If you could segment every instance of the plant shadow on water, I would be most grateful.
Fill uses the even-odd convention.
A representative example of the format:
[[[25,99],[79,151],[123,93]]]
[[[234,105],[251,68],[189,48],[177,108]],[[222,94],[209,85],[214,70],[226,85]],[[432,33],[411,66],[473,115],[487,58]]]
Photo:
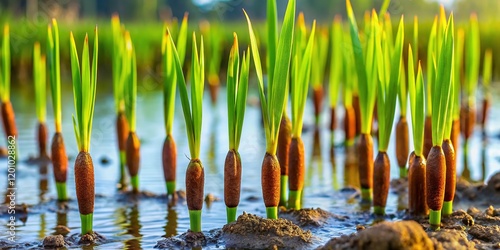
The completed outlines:
[[[162,105],[162,93],[158,91],[140,92],[138,100],[137,131],[142,143],[140,180],[142,193],[136,196],[116,190],[120,170],[113,123],[113,97],[110,85],[100,84],[96,101],[96,111],[91,149],[95,164],[96,201],[95,206],[95,231],[106,238],[87,246],[78,244],[80,222],[74,187],[73,160],[77,153],[71,120],[63,118],[63,130],[70,158],[68,173],[68,202],[58,204],[51,165],[34,165],[22,160],[36,154],[37,149],[33,132],[36,121],[35,111],[30,103],[34,95],[25,89],[16,88],[12,90],[19,93],[12,101],[16,111],[20,133],[18,144],[21,159],[18,163],[16,179],[18,190],[16,198],[16,243],[6,242],[7,230],[0,230],[0,248],[12,247],[29,248],[41,248],[44,237],[52,235],[62,235],[66,237],[68,247],[80,247],[84,249],[114,249],[118,248],[139,249],[150,249],[156,246],[158,241],[173,236],[178,238],[189,229],[189,219],[186,204],[181,195],[176,204],[169,204],[161,171],[161,147],[163,140],[163,117],[155,111]],[[308,105],[304,119],[305,123],[303,135],[306,153],[306,180],[302,203],[304,208],[322,208],[308,214],[310,220],[326,217],[317,224],[309,224],[303,228],[311,231],[313,238],[308,248],[316,247],[324,244],[331,238],[356,232],[358,225],[369,226],[377,220],[365,206],[359,203],[359,183],[356,146],[343,147],[343,134],[336,132],[333,143],[325,123],[315,129],[312,105]],[[260,182],[261,157],[265,150],[261,115],[258,105],[252,104],[248,106],[241,142],[242,174],[242,190],[238,214],[247,213],[265,217]],[[223,163],[228,144],[225,95],[219,95],[218,105],[211,105],[208,97],[204,102],[201,155],[206,162],[207,172],[205,195],[211,194],[215,197],[223,197]],[[484,141],[478,131],[469,141],[469,153],[464,155],[464,149],[459,149],[457,171],[472,182],[487,182],[499,168],[500,140],[492,134],[500,132],[499,116],[493,113],[488,128],[489,135]],[[214,199],[209,206],[203,206],[202,225],[207,248],[224,247],[221,231],[226,219],[224,202]],[[177,107],[173,134],[178,144],[178,189],[185,189],[184,173],[189,161],[185,155],[189,152],[179,104]],[[399,185],[392,185],[388,200],[386,221],[403,219],[407,205],[407,195],[403,180]],[[73,103],[70,86],[63,85],[63,117],[71,117]],[[471,204],[485,210],[486,203],[467,202],[466,196],[458,189],[460,196],[456,208],[467,209]],[[6,206],[0,208],[0,223],[6,225],[9,219]],[[395,166],[390,171],[394,183],[399,175],[399,169]],[[293,219],[300,215],[282,211],[279,216]],[[388,151],[391,162],[396,162],[392,143]],[[256,97],[254,92],[250,92],[249,101]],[[101,162],[102,157],[110,160],[108,164]],[[5,160],[1,158],[1,168],[5,168]],[[491,110],[500,107],[494,102]],[[48,113],[48,120],[52,120],[52,114]],[[49,131],[55,130],[49,124]],[[9,198],[5,192],[5,202]]]

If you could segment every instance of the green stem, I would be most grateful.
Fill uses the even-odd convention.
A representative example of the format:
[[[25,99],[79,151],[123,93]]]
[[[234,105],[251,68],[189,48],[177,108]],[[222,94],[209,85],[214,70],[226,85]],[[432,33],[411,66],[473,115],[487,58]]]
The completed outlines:
[[[139,177],[137,174],[136,176],[132,176],[131,179],[131,184],[134,192],[138,192],[139,190]]]
[[[374,206],[374,214],[377,215],[381,215],[381,216],[385,214],[385,207],[378,206]]]
[[[280,206],[286,206],[287,202],[287,198],[288,182],[288,175],[281,175],[280,190]]]
[[[201,217],[202,211],[200,210],[189,210],[190,228],[191,231],[196,233],[197,232],[201,232]]]
[[[167,193],[168,195],[173,194],[175,194],[176,182],[174,181],[167,181],[166,183]]]
[[[122,190],[126,185],[126,168],[125,170],[126,164],[126,153],[124,150],[120,150],[119,154],[120,166],[120,181],[119,181],[122,186],[121,185]]]
[[[453,210],[453,201],[445,201],[443,205],[443,207],[441,211],[443,216],[450,216],[452,214]]]
[[[227,217],[227,222],[228,224],[236,220],[237,207],[226,207]]]
[[[81,222],[81,232],[82,236],[93,232],[93,213],[90,213],[90,214],[83,215],[85,214],[80,214]]]
[[[58,201],[65,201],[67,200],[66,183],[67,182],[56,182],[56,188],[58,197]]]
[[[289,203],[288,201],[289,208],[295,209],[296,210],[300,210],[301,208],[301,204],[302,190],[292,191],[291,189],[289,192]]]
[[[372,190],[371,188],[369,189],[362,188],[361,191],[361,197],[363,201],[371,201],[372,199]]]
[[[278,217],[278,209],[275,205],[274,207],[266,207],[266,214],[268,219],[277,219]]]
[[[406,178],[407,176],[407,171],[406,167],[400,167],[399,170],[399,174],[400,178]]]
[[[436,210],[438,211],[432,210],[430,210],[429,221],[430,224],[432,229],[434,230],[438,230],[440,229],[441,219],[441,210]]]

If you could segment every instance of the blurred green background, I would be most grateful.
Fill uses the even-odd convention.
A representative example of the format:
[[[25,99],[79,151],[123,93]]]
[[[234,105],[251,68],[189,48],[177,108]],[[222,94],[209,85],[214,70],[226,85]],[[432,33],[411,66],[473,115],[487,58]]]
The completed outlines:
[[[111,33],[110,18],[113,13],[118,13],[122,22],[131,33],[136,48],[140,74],[150,76],[151,81],[159,80],[160,52],[163,22],[167,22],[176,27],[176,20],[181,19],[185,12],[189,12],[190,30],[200,31],[200,25],[210,23],[211,32],[218,32],[223,45],[222,69],[224,69],[228,51],[232,40],[232,32],[237,32],[241,41],[242,49],[247,43],[247,28],[243,18],[242,8],[246,10],[254,22],[258,33],[263,37],[265,29],[264,23],[266,0],[0,0],[0,23],[9,23],[11,27],[11,36],[13,77],[17,77],[21,83],[31,75],[31,55],[34,42],[39,41],[45,46],[47,24],[51,18],[57,18],[60,26],[61,52],[64,71],[69,71],[69,31],[73,32],[78,43],[82,43],[85,33],[92,34],[93,26],[98,25],[101,50],[99,56],[100,72],[110,72],[111,64]],[[494,77],[500,73],[500,59],[496,56],[500,51],[500,0],[392,0],[388,10],[396,21],[403,14],[407,28],[406,37],[409,42],[412,36],[413,16],[418,15],[420,23],[419,57],[425,61],[428,35],[434,16],[439,12],[439,4],[443,4],[448,12],[453,11],[458,25],[466,27],[470,13],[477,13],[480,22],[481,38],[481,51],[492,47],[494,55]],[[329,27],[335,15],[345,16],[345,0],[297,0],[297,10],[303,12],[308,22],[316,19],[322,26]],[[364,12],[373,8],[379,9],[383,0],[351,0],[360,23]],[[287,0],[278,0],[278,12],[282,17]]]

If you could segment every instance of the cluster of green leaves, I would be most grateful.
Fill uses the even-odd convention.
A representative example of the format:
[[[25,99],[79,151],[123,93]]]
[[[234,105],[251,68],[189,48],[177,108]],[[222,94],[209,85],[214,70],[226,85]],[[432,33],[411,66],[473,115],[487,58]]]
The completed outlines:
[[[388,147],[393,124],[398,92],[400,90],[401,70],[403,66],[402,58],[404,38],[404,21],[403,16],[400,21],[396,38],[395,43],[391,40],[391,36],[386,32],[386,36],[376,28],[380,25],[376,22],[376,13],[373,13],[374,19],[372,31],[376,37],[375,38],[377,49],[376,47],[375,57],[378,68],[378,76],[379,80],[377,86],[377,106],[379,118],[378,120],[379,126],[379,143],[378,145],[379,151],[386,152]],[[388,26],[385,30],[390,30],[392,26]],[[405,92],[403,96],[407,96]],[[390,21],[385,22],[390,24]],[[404,99],[406,102],[406,97]]]
[[[137,72],[136,55],[134,47],[130,35],[127,30],[124,37],[125,41],[125,54],[123,58],[122,65],[124,77],[124,90],[125,110],[128,124],[130,128],[130,132],[136,132],[136,110],[137,88]]]
[[[427,72],[426,93],[427,99],[426,112],[427,116],[432,116],[432,98],[430,98],[432,94],[431,89],[433,85],[435,78],[435,63],[437,43],[436,39],[437,33],[438,18],[435,16],[429,37],[427,55]]]
[[[424,83],[422,75],[422,71],[420,63],[418,63],[418,67],[416,79],[415,78],[414,56],[412,55],[417,53],[412,51],[411,44],[408,50],[408,90],[410,98],[410,109],[412,120],[412,127],[413,137],[414,151],[416,156],[422,157],[423,151],[424,132],[425,120],[425,94]]]
[[[358,81],[358,91],[360,103],[361,119],[361,133],[366,134],[370,134],[377,89],[378,73],[377,65],[373,62],[375,61],[376,43],[376,29],[378,29],[379,22],[376,14],[374,10],[368,22],[365,17],[365,35],[367,35],[365,43],[364,50],[361,42],[355,17],[353,11],[350,0],[346,0],[346,7],[349,21],[350,33]]]
[[[173,57],[174,66],[177,78],[177,83],[179,84],[181,101],[186,127],[191,157],[193,159],[199,159],[200,153],[201,138],[202,118],[202,107],[204,84],[205,73],[204,54],[203,37],[201,37],[200,46],[200,51],[198,54],[198,49],[195,32],[193,34],[191,68],[191,106],[189,98],[188,92],[178,52],[168,29],[167,30],[168,41],[165,48],[167,54]]]
[[[436,76],[434,83],[431,87],[432,99],[432,140],[434,146],[441,145],[444,138],[449,138],[452,124],[451,122],[453,106],[454,104],[452,100],[453,92],[453,83],[452,85],[454,66],[454,28],[453,13],[449,19],[444,32],[439,34],[440,38],[439,48],[437,55],[437,67],[435,68]]]
[[[488,48],[485,52],[484,58],[483,69],[483,84],[484,88],[483,90],[485,97],[485,99],[490,97],[491,96],[490,89],[491,78],[492,64],[492,50]]]
[[[453,97],[454,105],[453,115],[453,119],[456,120],[460,119],[460,111],[461,99],[460,95],[462,84],[462,73],[463,63],[464,41],[464,31],[461,27],[457,31],[455,41],[455,50],[454,59],[455,64],[453,81],[454,87],[454,93]]]
[[[316,21],[314,20],[311,32],[307,41],[307,31],[304,20],[303,18],[299,18],[298,27],[296,34],[292,62],[292,82],[291,86],[292,110],[292,138],[300,138],[301,136],[303,124],[303,117],[309,86],[309,80],[311,75],[311,71],[313,48],[315,38],[316,26]]]
[[[80,152],[89,152],[90,148],[90,142],[95,102],[97,77],[98,55],[98,30],[96,26],[93,49],[92,65],[90,66],[89,54],[88,35],[85,36],[82,54],[81,72],[80,69],[80,63],[74,38],[72,33],[70,33],[71,63],[73,87],[74,101],[76,116],[73,116],[73,124],[78,146]]]
[[[277,150],[278,134],[285,103],[286,94],[289,90],[288,83],[287,85],[293,42],[295,19],[296,0],[289,0],[284,19],[279,41],[276,49],[277,53],[272,75],[267,86],[267,97],[264,91],[264,86],[261,62],[257,43],[250,19],[245,11],[245,15],[247,19],[250,37],[251,48],[259,84],[259,92],[265,130],[266,140],[266,152],[274,156]]]
[[[62,119],[61,92],[60,62],[59,39],[59,30],[58,25],[56,19],[52,19],[52,23],[48,25],[47,46],[47,63],[49,74],[49,79],[51,90],[52,100],[52,104],[54,113],[56,128],[56,132],[61,132]]]
[[[10,100],[10,72],[11,68],[10,53],[10,42],[9,27],[7,23],[4,26],[3,39],[0,54],[1,61],[0,59],[0,101],[5,102]]]
[[[329,91],[330,107],[335,108],[338,102],[339,92],[339,86],[342,81],[342,78],[344,75],[343,69],[346,68],[343,51],[345,46],[343,38],[342,20],[340,16],[336,16],[333,22],[332,28],[330,33],[331,35],[330,41],[331,45],[331,56],[329,82]],[[348,81],[343,81],[345,85]]]
[[[167,25],[165,25],[164,28],[162,43],[162,52],[164,72],[165,76],[163,81],[164,109],[164,120],[166,132],[167,136],[172,133],[174,116],[175,108],[175,101],[177,81],[177,75],[175,69],[172,55],[168,54],[166,50],[170,39],[169,34],[167,34]],[[186,14],[183,19],[179,32],[177,39],[177,46],[179,49],[179,56],[180,64],[184,65],[185,56],[186,50],[187,34],[188,24],[188,15]]]
[[[249,49],[243,52],[243,54],[240,67],[240,62],[238,40],[237,34],[234,32],[234,41],[231,49],[228,63],[227,78],[227,100],[228,104],[227,108],[228,112],[229,148],[238,151],[240,142],[247,98],[249,76],[250,60],[250,56]]]
[[[466,52],[465,56],[466,60],[465,62],[466,70],[466,79],[464,91],[465,96],[467,99],[467,104],[473,106],[475,103],[476,92],[479,75],[480,57],[480,41],[479,26],[476,14],[472,14],[470,17],[470,23],[467,31],[466,38]]]
[[[46,60],[45,56],[41,54],[40,47],[40,43],[35,43],[33,51],[33,77],[35,89],[35,95],[36,111],[37,117],[40,123],[45,123],[46,119]]]
[[[342,40],[344,46],[343,47],[342,60],[343,68],[342,66],[343,74],[342,80],[343,82],[343,102],[345,107],[352,107],[353,101],[353,95],[358,95],[358,78],[356,70],[356,66],[354,60],[352,43],[346,41],[350,41],[350,37],[349,33],[344,33],[344,36]],[[330,94],[334,90],[330,89]]]
[[[324,30],[318,27],[318,31],[315,37],[313,52],[315,60],[313,60],[312,75],[312,83],[313,83],[312,87],[315,89],[319,88],[323,83],[328,55],[329,45],[329,39],[327,30]]]

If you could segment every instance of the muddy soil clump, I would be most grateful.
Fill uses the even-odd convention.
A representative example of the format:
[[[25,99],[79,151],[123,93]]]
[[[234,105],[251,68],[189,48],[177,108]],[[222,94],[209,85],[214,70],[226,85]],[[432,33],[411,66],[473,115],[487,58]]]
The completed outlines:
[[[226,225],[222,228],[223,236],[227,248],[248,249],[271,249],[275,248],[296,249],[305,249],[312,241],[312,235],[310,231],[305,231],[290,221],[282,218],[274,220],[262,218],[251,214],[243,213],[236,221]]]
[[[337,221],[344,221],[350,218],[345,216],[336,215],[320,208],[306,208],[298,210],[291,209],[287,210],[282,207],[281,208],[279,215],[280,218],[286,219],[297,225],[302,228],[318,227],[328,223],[328,220],[333,219]]]
[[[195,232],[189,231],[177,236],[174,236],[158,241],[154,248],[163,249],[188,249],[205,247],[210,246],[218,247],[222,244],[221,235],[222,233],[220,229],[214,229],[205,234],[201,232]]]

